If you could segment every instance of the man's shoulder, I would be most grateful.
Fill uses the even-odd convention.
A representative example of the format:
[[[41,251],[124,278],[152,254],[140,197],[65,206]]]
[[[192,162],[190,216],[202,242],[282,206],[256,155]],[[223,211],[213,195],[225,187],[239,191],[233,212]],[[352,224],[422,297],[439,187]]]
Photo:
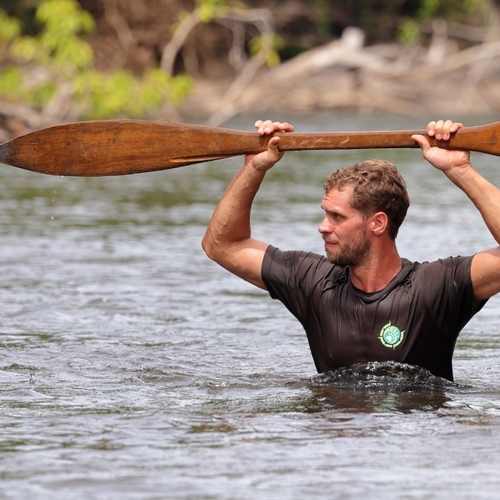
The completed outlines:
[[[296,250],[282,250],[269,244],[265,254],[264,261],[268,261],[269,264],[286,265],[303,265],[305,264],[321,266],[328,270],[338,267],[332,263],[324,256],[310,251]]]
[[[473,256],[451,256],[430,261],[416,262],[409,263],[410,270],[408,275],[413,282],[419,283],[423,286],[430,286],[433,284],[439,284],[445,281],[453,281],[457,283],[470,283],[470,273]]]
[[[301,307],[306,303],[310,303],[312,295],[321,294],[333,287],[335,283],[346,282],[346,269],[332,263],[325,257],[313,252],[288,250],[284,251],[272,246],[267,248],[263,261],[261,277],[272,298],[279,298],[287,307],[292,308],[296,313],[299,308],[304,314],[305,310]]]
[[[459,255],[455,256],[450,256],[443,258],[439,258],[434,260],[418,262],[411,262],[405,259],[401,259],[413,268],[413,270],[419,270],[423,271],[427,270],[448,269],[458,268],[463,266],[467,267],[468,265],[469,267],[474,255],[464,256]]]
[[[313,252],[297,250],[282,250],[271,245],[267,249],[264,257],[262,271],[264,276],[276,273],[278,269],[285,270],[289,273],[293,273],[300,276],[311,275],[327,277],[336,276],[342,273],[345,273],[345,269],[332,263],[324,256]]]
[[[282,250],[279,248],[269,244],[266,250],[266,254],[271,258],[296,259],[302,258],[307,258],[313,260],[328,260],[324,256],[310,251],[298,250]]]

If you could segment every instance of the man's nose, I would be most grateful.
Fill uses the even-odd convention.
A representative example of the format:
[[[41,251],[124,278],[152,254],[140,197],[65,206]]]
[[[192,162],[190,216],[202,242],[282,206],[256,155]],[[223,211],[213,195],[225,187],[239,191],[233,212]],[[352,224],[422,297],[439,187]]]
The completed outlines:
[[[331,233],[333,229],[332,228],[331,224],[328,222],[327,217],[325,217],[320,224],[318,228],[318,231],[322,234],[324,234]]]

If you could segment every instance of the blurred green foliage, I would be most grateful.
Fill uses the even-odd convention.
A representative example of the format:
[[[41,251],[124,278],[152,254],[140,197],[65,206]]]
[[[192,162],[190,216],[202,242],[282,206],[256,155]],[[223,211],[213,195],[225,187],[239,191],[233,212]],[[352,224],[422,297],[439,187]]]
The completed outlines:
[[[437,18],[443,18],[452,21],[463,23],[474,13],[479,13],[484,5],[486,0],[420,0],[409,17],[403,18],[399,27],[397,35],[400,41],[407,43],[414,42],[418,37],[420,33],[420,23]]]
[[[225,10],[228,6],[228,0],[196,0],[195,2],[200,20],[205,23],[208,23],[212,21]]]
[[[92,16],[81,8],[76,0],[41,0],[35,12],[35,20],[39,28],[38,34],[24,35],[22,21],[0,9],[0,63],[3,67],[0,76],[0,97],[9,101],[17,102],[22,101],[39,110],[43,110],[52,103],[65,106],[74,117],[86,119],[102,119],[120,116],[133,117],[142,117],[159,108],[165,103],[178,104],[191,88],[190,78],[181,75],[173,77],[157,68],[151,68],[140,78],[125,70],[110,74],[99,72],[94,67],[94,55],[91,47],[82,37],[92,32],[95,28]]]
[[[248,51],[250,56],[254,57],[261,54],[269,67],[277,66],[280,62],[279,50],[283,47],[284,43],[281,37],[274,33],[263,33],[249,40],[248,45]],[[229,11],[241,11],[249,8],[243,2],[233,0],[195,0],[196,9],[201,23],[209,23],[223,16]]]
[[[0,99],[26,103],[38,110],[55,112],[58,118],[101,119],[120,117],[153,117],[166,106],[177,106],[191,90],[192,80],[186,75],[173,76],[155,66],[146,69],[141,78],[124,69],[110,73],[104,73],[95,68],[93,51],[87,40],[95,29],[95,20],[76,0],[0,0]],[[438,18],[464,23],[486,16],[491,0],[361,0],[355,5],[337,3],[325,0],[315,0],[309,5],[317,15],[309,17],[309,28],[319,34],[321,40],[338,36],[347,21],[366,30],[369,39],[379,32],[379,40],[383,38],[380,26],[390,26],[391,35],[408,44],[420,38],[422,23]],[[309,48],[293,33],[288,35],[287,44],[281,34],[261,31],[259,35],[248,41],[246,49],[251,56],[262,55],[270,67],[280,64],[280,56],[291,57]],[[248,9],[254,3],[235,0],[196,0],[185,4],[195,8],[199,21],[209,23],[231,11]],[[333,13],[338,13],[339,4],[343,8],[344,21],[340,22]],[[192,13],[179,12],[179,20]],[[171,25],[173,32],[183,23]],[[296,25],[297,29],[304,28],[303,23]]]

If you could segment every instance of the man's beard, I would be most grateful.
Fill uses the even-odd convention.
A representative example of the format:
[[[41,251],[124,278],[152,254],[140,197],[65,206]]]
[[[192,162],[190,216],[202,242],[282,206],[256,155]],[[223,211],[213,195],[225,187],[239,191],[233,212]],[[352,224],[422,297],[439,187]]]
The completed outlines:
[[[366,260],[371,248],[370,243],[365,239],[361,239],[346,247],[348,248],[339,248],[335,251],[328,249],[326,251],[326,255],[329,261],[343,267],[350,266],[354,266],[354,267],[362,265]]]

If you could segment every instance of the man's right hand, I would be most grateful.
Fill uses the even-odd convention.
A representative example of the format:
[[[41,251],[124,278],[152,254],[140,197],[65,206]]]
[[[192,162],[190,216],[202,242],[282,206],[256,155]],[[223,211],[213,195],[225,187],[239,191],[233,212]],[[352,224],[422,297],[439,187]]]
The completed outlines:
[[[455,169],[470,168],[470,152],[466,151],[444,149],[437,146],[431,147],[427,138],[418,134],[411,137],[421,146],[423,156],[429,163],[439,170],[443,171],[445,174],[450,173]],[[463,125],[459,123],[448,120],[431,121],[427,126],[427,136],[434,137],[438,140],[448,141],[453,133],[457,132]]]
[[[252,164],[257,170],[266,171],[273,167],[282,157],[283,153],[279,151],[278,145],[279,143],[279,137],[274,136],[269,139],[267,150],[261,153],[256,154],[246,155],[245,160],[245,164]],[[294,127],[286,122],[273,122],[270,120],[259,120],[254,124],[260,136],[272,135],[276,132],[294,132]]]

